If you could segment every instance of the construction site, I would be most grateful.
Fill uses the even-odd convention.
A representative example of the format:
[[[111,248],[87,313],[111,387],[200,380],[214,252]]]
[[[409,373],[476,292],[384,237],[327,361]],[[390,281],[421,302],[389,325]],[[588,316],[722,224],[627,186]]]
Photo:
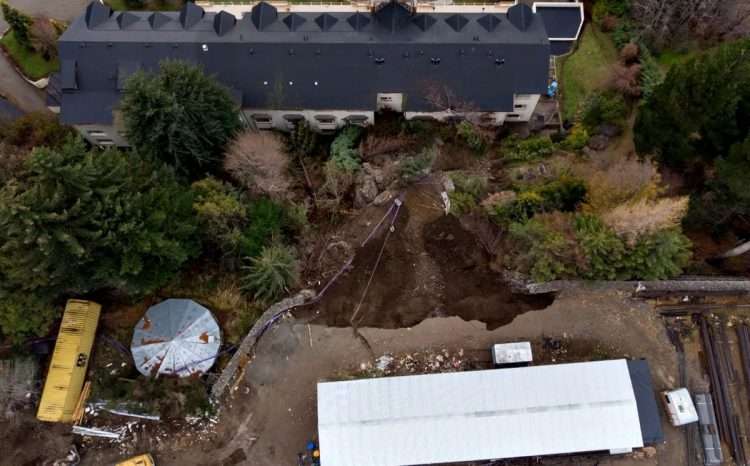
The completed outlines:
[[[624,449],[597,446],[558,447],[573,453],[507,453],[521,459],[485,459],[477,464],[614,465],[679,465],[746,464],[748,420],[748,308],[743,293],[677,293],[649,283],[558,283],[552,293],[515,293],[490,266],[480,243],[456,218],[444,215],[438,181],[415,186],[389,205],[368,207],[343,230],[329,237],[329,245],[347,237],[349,244],[359,244],[349,261],[332,258],[341,254],[329,247],[319,260],[331,263],[318,288],[260,319],[262,330],[236,351],[230,363],[208,380],[227,382],[219,390],[214,383],[214,412],[207,417],[175,420],[119,411],[91,400],[83,405],[76,389],[69,415],[78,424],[72,432],[67,424],[40,424],[32,419],[36,408],[14,409],[3,430],[2,444],[11,446],[7,464],[40,464],[54,457],[61,464],[113,464],[127,457],[149,451],[159,464],[252,464],[257,465],[312,464],[306,444],[320,445],[321,465],[335,444],[319,444],[319,383],[447,373],[518,371],[498,366],[492,345],[529,341],[529,357],[520,365],[540,369],[592,361],[643,360],[650,370],[648,415],[639,407],[638,418],[648,417],[661,433],[648,444],[639,439]],[[684,426],[674,426],[662,393],[683,387],[688,389],[702,418]],[[134,336],[133,356],[143,346],[170,334],[169,316],[162,325],[149,312],[136,326],[136,332],[155,331],[162,337]],[[174,363],[146,366],[145,373],[186,370],[192,364],[173,350]],[[470,383],[452,395],[451,407],[477,395]],[[586,405],[606,393],[605,400],[617,392],[599,386],[578,402]],[[536,382],[536,390],[552,390],[547,397],[566,392],[562,383]],[[194,340],[186,334],[173,340],[208,343],[214,339],[198,331]],[[596,431],[622,423],[599,415]],[[585,430],[587,422],[564,410],[572,423]],[[500,449],[509,446],[490,434],[486,441]],[[539,409],[520,401],[504,409]],[[411,432],[416,435],[432,430],[428,422]],[[399,464],[370,459],[362,464]],[[122,363],[146,363],[148,357]],[[209,319],[196,310],[195,320]],[[697,283],[685,280],[686,288]],[[43,443],[43,450],[30,446]],[[68,452],[75,445],[75,457]]]

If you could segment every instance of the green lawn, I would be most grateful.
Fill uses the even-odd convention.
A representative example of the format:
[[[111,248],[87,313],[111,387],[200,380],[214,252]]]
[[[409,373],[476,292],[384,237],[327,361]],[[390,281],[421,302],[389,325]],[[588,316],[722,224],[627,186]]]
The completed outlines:
[[[30,49],[25,48],[18,43],[12,31],[10,31],[0,39],[0,44],[22,70],[26,76],[33,80],[37,80],[47,76],[59,69],[59,64],[56,58],[50,61],[45,60],[41,55]]]
[[[560,81],[562,100],[562,111],[564,119],[573,120],[581,104],[590,93],[605,86],[611,72],[611,67],[617,60],[617,50],[608,35],[587,24],[579,41],[578,49],[571,55],[563,59],[558,66],[558,77]]]

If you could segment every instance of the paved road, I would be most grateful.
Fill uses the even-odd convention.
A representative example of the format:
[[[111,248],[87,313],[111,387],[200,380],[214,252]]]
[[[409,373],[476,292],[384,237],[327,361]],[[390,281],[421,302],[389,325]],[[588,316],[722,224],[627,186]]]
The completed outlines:
[[[0,95],[4,96],[25,112],[46,110],[44,91],[35,88],[20,77],[6,57],[0,53]],[[7,0],[11,5],[32,16],[43,15],[62,20],[69,21],[81,14],[90,0]],[[0,13],[0,31],[4,31],[9,27]]]

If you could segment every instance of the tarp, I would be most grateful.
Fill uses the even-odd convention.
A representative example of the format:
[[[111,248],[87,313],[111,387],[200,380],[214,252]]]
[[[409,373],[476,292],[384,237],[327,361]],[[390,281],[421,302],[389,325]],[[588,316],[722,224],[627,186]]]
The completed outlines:
[[[191,300],[183,299],[168,299],[148,309],[144,316],[135,327],[131,346],[131,350],[136,367],[143,375],[152,376],[163,374],[173,374],[183,377],[208,371],[214,363],[221,344],[220,330],[217,321],[208,309]]]

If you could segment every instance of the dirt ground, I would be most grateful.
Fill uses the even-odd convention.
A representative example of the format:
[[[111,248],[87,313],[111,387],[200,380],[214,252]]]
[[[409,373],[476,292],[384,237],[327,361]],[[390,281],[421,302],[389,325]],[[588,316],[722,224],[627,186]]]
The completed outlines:
[[[234,459],[244,458],[235,463],[262,466],[292,464],[308,439],[314,438],[316,430],[316,383],[321,380],[336,379],[359,374],[371,367],[382,354],[398,355],[433,350],[474,359],[481,363],[488,361],[490,345],[497,342],[527,339],[540,343],[545,337],[570,342],[572,351],[559,359],[565,361],[613,357],[648,358],[656,390],[673,387],[677,381],[676,353],[666,336],[661,320],[647,303],[632,300],[622,294],[588,289],[565,291],[547,310],[520,315],[511,323],[490,332],[483,323],[475,321],[466,322],[456,317],[428,319],[413,327],[398,329],[361,328],[360,332],[367,344],[355,336],[351,329],[309,325],[294,319],[285,320],[264,336],[240,383],[232,392],[219,422],[220,430],[209,454],[191,449],[158,456],[162,464],[233,464]],[[572,464],[653,465],[681,466],[685,464],[685,447],[683,433],[663,421],[667,441],[658,447],[654,458],[618,457],[577,458]]]
[[[384,233],[374,237],[363,248],[358,249],[351,269],[330,288],[321,302],[299,315],[333,326],[351,326],[353,316],[355,325],[362,327],[400,328],[414,325],[429,317],[458,316],[465,320],[479,320],[494,328],[509,323],[515,316],[531,310],[543,309],[555,299],[552,295],[530,296],[513,295],[501,275],[490,269],[488,256],[481,247],[474,235],[465,229],[456,217],[444,215],[439,182],[431,178],[404,192],[404,202],[395,221],[393,233],[388,238],[377,270],[372,274],[383,245]],[[332,237],[331,242],[341,241],[344,237],[349,244],[357,246],[362,243],[386,212],[388,206],[369,207],[352,226]]]
[[[358,252],[353,264],[315,306],[294,310],[295,317],[283,321],[265,334],[235,388],[212,421],[168,428],[152,421],[122,420],[129,430],[123,442],[89,441],[82,453],[82,465],[112,464],[129,455],[151,450],[161,465],[235,465],[270,466],[296,464],[297,454],[316,433],[316,382],[368,374],[384,354],[406,362],[403,367],[419,372],[432,368],[440,353],[458,364],[433,370],[462,370],[488,367],[490,345],[501,341],[532,340],[537,361],[544,363],[623,357],[649,359],[657,390],[675,386],[678,379],[675,351],[667,337],[661,320],[650,304],[616,292],[587,287],[566,291],[559,296],[519,297],[511,294],[507,285],[489,268],[487,258],[474,237],[455,218],[444,215],[436,182],[426,181],[404,193],[404,204],[384,247],[381,262],[368,289],[367,284],[387,233],[378,234]],[[13,445],[9,453],[0,456],[0,464],[41,464],[64,456],[72,437],[64,427],[35,424],[32,411],[15,417],[23,426],[7,429],[0,423],[2,446]],[[657,448],[655,457],[579,457],[545,460],[548,464],[685,465],[685,435],[664,423],[667,442]],[[384,214],[388,206],[369,207],[323,243],[348,242],[344,250],[356,250]],[[344,262],[322,256],[319,263],[329,266],[317,288]],[[350,326],[354,313],[357,332]],[[31,429],[33,442],[23,433]],[[44,450],[33,448],[44,443]]]

